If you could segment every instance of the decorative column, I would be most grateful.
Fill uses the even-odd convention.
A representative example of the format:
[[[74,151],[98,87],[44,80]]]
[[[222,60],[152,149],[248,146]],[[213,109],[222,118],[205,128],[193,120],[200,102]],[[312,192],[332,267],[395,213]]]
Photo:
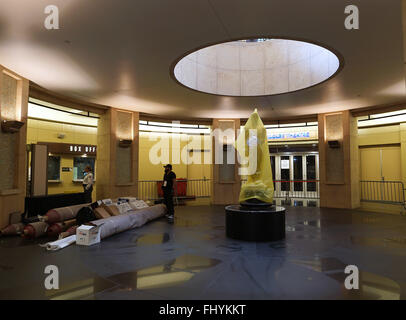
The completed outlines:
[[[360,206],[359,166],[358,131],[357,121],[348,110],[334,113],[318,114],[319,143],[319,153],[320,163],[319,167],[320,173],[320,206],[334,208],[356,208]]]
[[[237,131],[240,127],[240,119],[229,119],[225,120],[217,119],[213,119],[212,129],[214,133],[213,140],[213,182],[212,203],[220,205],[237,204],[238,202],[241,184],[241,178],[238,173],[239,166],[237,160],[237,152],[234,148],[231,143],[235,141],[237,137]],[[232,155],[234,161],[227,161],[227,153]]]
[[[101,115],[98,125],[98,135],[97,140],[98,144],[96,181],[97,187],[97,200],[109,198],[116,198],[122,196],[138,197],[138,166],[139,144],[139,113],[111,108],[105,114]]]
[[[0,229],[9,224],[10,216],[11,213],[24,213],[24,201],[26,193],[26,157],[27,121],[28,100],[29,88],[29,81],[21,77],[0,65],[0,119],[1,123],[0,138],[0,166],[1,170],[0,179]]]

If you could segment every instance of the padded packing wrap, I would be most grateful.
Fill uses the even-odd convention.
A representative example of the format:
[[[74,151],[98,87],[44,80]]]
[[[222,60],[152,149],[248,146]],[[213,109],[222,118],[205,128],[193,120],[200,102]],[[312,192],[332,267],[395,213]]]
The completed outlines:
[[[63,232],[59,234],[58,240],[59,239],[63,239],[65,238],[76,234],[76,229],[79,227],[76,225],[71,227],[70,228]]]
[[[29,224],[24,227],[24,236],[28,238],[38,238],[46,234],[46,232],[49,226],[46,222],[38,221],[40,222],[34,222]]]
[[[51,224],[64,221],[66,220],[75,219],[77,214],[80,209],[86,206],[90,206],[90,202],[89,204],[84,204],[53,209],[49,210],[42,218],[41,216],[39,220],[47,222],[49,224]]]
[[[18,223],[14,224],[11,224],[5,228],[0,231],[0,235],[17,235],[22,233],[24,228],[24,224],[22,223]]]
[[[65,231],[76,224],[76,220],[74,219],[70,220],[69,220],[62,222],[55,223],[49,226],[47,230],[47,236],[52,237],[57,236],[61,233]]]
[[[132,209],[137,210],[145,208],[149,207],[148,206],[148,204],[142,200],[132,200],[134,201],[130,201],[129,204],[130,205]]]
[[[100,238],[104,239],[110,236],[133,228],[140,227],[149,221],[153,220],[165,215],[167,210],[165,205],[161,204],[138,210],[136,212],[115,216],[109,218],[92,221],[92,224],[99,226],[101,225],[100,232]]]

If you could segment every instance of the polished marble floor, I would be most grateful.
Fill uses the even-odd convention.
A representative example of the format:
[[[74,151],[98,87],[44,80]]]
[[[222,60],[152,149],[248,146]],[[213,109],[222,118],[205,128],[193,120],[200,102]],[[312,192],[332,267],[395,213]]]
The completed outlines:
[[[225,238],[225,222],[224,207],[220,206],[177,207],[175,224],[170,225],[163,219],[153,221],[141,228],[128,231],[104,240],[99,244],[89,247],[74,245],[57,252],[47,252],[39,244],[48,241],[42,238],[33,242],[16,237],[0,238],[0,299],[135,299],[139,300],[160,299],[377,299],[406,299],[406,217],[346,210],[324,209],[312,207],[287,207],[285,240],[272,243],[251,243]],[[360,271],[360,290],[347,290],[344,286],[344,268],[348,265],[356,265]],[[45,275],[44,270],[47,265],[56,265],[59,271],[59,290],[46,290],[44,286]]]

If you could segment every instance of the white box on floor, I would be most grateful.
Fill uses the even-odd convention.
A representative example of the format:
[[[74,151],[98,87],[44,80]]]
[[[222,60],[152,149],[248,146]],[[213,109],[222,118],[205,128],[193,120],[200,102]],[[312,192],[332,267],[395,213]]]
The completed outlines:
[[[76,229],[76,244],[79,245],[91,246],[92,245],[100,242],[100,226],[84,225],[82,225]]]

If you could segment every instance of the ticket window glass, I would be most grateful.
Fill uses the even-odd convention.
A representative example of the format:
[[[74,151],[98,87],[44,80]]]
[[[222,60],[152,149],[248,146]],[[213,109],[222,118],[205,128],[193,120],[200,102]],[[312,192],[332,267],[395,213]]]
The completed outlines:
[[[60,181],[61,177],[60,173],[61,167],[61,157],[59,156],[48,156],[48,181]]]
[[[92,169],[92,171],[95,179],[95,158],[85,157],[74,157],[73,178],[75,181],[84,179],[84,171],[87,166],[90,166]]]

